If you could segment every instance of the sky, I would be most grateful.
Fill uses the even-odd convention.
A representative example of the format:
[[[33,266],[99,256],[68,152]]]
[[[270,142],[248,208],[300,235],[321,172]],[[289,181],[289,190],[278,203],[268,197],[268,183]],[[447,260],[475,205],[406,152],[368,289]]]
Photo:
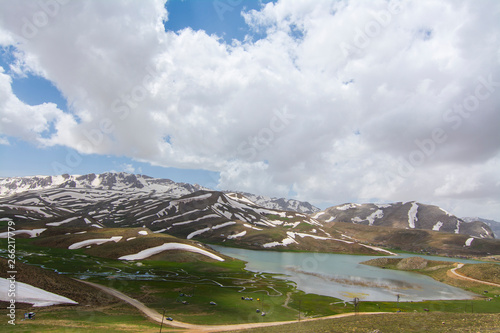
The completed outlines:
[[[0,177],[37,175],[80,174],[122,171],[199,184],[215,189],[228,189],[308,201],[322,208],[345,203],[416,201],[437,205],[458,216],[478,216],[500,221],[500,2],[495,0],[372,0],[288,0],[266,1],[223,0],[204,1],[188,0],[70,1],[66,0],[14,1],[0,0]]]

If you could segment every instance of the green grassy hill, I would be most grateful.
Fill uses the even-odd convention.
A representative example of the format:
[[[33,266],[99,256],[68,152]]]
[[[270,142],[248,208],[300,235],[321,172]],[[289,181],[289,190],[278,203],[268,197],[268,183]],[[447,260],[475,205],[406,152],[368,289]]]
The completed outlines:
[[[86,254],[97,257],[113,259],[117,259],[121,257],[138,253],[141,251],[169,243],[184,244],[213,254],[223,258],[228,258],[199,242],[182,239],[166,234],[153,233],[148,228],[79,228],[53,227],[49,232],[45,232],[35,239],[32,240],[32,244],[40,246],[64,249],[68,249],[73,245],[88,241],[89,245],[82,246],[78,249]],[[146,258],[146,260],[163,260],[180,262],[203,261],[212,262],[216,260],[202,254],[180,250],[168,250]],[[109,240],[101,244],[92,243],[92,240]],[[121,237],[117,242],[109,239]]]
[[[93,307],[104,306],[117,303],[117,300],[105,293],[90,287],[67,276],[39,267],[25,264],[21,262],[16,262],[16,281],[25,283],[68,298],[77,302],[82,306],[89,306]],[[5,278],[9,277],[8,272],[7,259],[0,257],[0,277]],[[18,308],[25,309],[31,308],[30,304],[17,303]],[[8,302],[0,302],[3,308]]]

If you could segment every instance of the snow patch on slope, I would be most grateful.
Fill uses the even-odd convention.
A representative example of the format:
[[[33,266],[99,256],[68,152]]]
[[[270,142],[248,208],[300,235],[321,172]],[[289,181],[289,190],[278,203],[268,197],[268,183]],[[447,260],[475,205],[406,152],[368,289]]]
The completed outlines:
[[[443,226],[443,222],[439,221],[433,226],[432,230],[435,231],[439,231],[442,226]]]
[[[59,226],[63,224],[68,223],[75,220],[79,219],[79,217],[73,217],[69,218],[59,222],[54,222],[46,223],[47,226]]]
[[[336,216],[332,216],[324,222],[327,222],[325,223],[332,222],[336,219]]]
[[[314,235],[312,235],[304,233],[291,232],[287,232],[287,235],[295,239],[295,236],[300,236],[301,238],[308,237],[309,237],[320,240],[329,240],[333,239],[330,237],[326,237]]]
[[[245,235],[246,235],[247,231],[245,230],[241,232],[233,235],[229,235],[227,238],[228,239],[233,239],[237,238],[242,237]]]
[[[172,226],[176,226],[180,225],[189,224],[194,222],[198,222],[205,219],[212,218],[216,218],[220,216],[217,214],[210,214],[208,215],[202,216],[196,219],[192,220],[190,220],[182,222],[177,222],[172,224]]]
[[[382,210],[379,209],[366,218],[368,221],[370,226],[372,226],[376,218],[377,219],[383,218],[384,215]]]
[[[219,261],[224,261],[224,259],[212,253],[202,249],[196,247],[191,245],[179,243],[165,243],[165,244],[147,249],[141,251],[135,254],[130,255],[126,255],[118,258],[118,259],[123,260],[141,260],[149,257],[156,254],[169,250],[179,250],[191,252],[198,253]]]
[[[223,228],[228,226],[236,224],[236,222],[232,221],[228,221],[230,222],[227,222],[213,226],[212,227],[213,230],[220,229],[218,228]]]
[[[417,217],[418,205],[416,202],[412,202],[412,205],[409,211],[408,212],[408,223],[410,228],[414,229],[415,227],[415,223],[418,219]]]
[[[351,221],[354,223],[359,223],[364,221],[367,220],[370,226],[373,226],[375,219],[383,218],[384,215],[382,210],[379,209],[368,216],[364,219],[357,217],[352,218]]]
[[[263,244],[264,249],[265,248],[269,248],[279,246],[286,246],[293,243],[298,244],[297,240],[296,242],[290,235],[288,237],[284,239],[280,242],[276,242],[278,241]]]
[[[337,210],[345,211],[346,210],[360,206],[360,204],[350,203],[348,204],[346,204],[342,206],[336,207]]]
[[[16,302],[21,303],[28,303],[33,304],[34,307],[38,307],[54,305],[59,304],[78,304],[78,303],[70,299],[60,295],[58,295],[22,282],[16,281]],[[11,297],[8,297],[8,293],[10,282],[4,278],[0,278],[0,300],[8,302],[10,301]]]
[[[321,211],[317,213],[312,216],[312,218],[316,219],[320,216],[325,214],[325,212],[323,211]]]
[[[483,227],[481,227],[482,229],[485,233],[484,235],[482,234],[480,235],[482,239],[483,238],[490,236],[490,233]]]
[[[185,238],[190,239],[207,231],[211,230],[211,228],[209,227],[205,227],[207,228],[200,229],[193,232],[189,234],[189,235]]]
[[[20,234],[28,234],[30,237],[31,238],[37,237],[37,233],[38,235],[48,229],[45,228],[39,228],[41,229],[23,230],[17,230],[9,232],[4,232],[0,233],[0,238],[8,238],[8,237],[13,235],[16,236]]]
[[[360,245],[365,247],[368,248],[372,249],[376,251],[387,253],[391,255],[397,256],[397,254],[387,250],[377,247],[371,246],[365,244],[361,244],[360,242]]]
[[[261,231],[264,229],[258,228],[257,228],[249,224],[243,224],[244,227],[250,228],[256,230]]]
[[[88,246],[93,245],[100,245],[104,243],[112,241],[117,242],[118,242],[124,237],[120,236],[115,236],[108,239],[90,239],[78,242],[73,244],[68,247],[68,249],[77,249]]]

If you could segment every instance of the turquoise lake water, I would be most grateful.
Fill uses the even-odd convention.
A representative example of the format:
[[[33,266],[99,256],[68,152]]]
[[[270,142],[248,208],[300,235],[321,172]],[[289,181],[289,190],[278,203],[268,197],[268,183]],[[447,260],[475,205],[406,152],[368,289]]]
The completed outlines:
[[[399,294],[400,301],[443,300],[471,299],[473,294],[451,286],[438,282],[431,278],[423,275],[402,271],[384,269],[360,264],[361,262],[378,257],[374,256],[346,255],[322,253],[304,253],[248,250],[218,246],[211,246],[216,250],[226,255],[247,261],[246,269],[250,271],[284,274],[283,278],[295,282],[300,291],[339,298],[350,302],[355,297],[367,301],[396,301]],[[478,263],[475,261],[429,256],[420,256],[428,259],[468,263]],[[402,254],[397,257],[409,257],[417,255]]]

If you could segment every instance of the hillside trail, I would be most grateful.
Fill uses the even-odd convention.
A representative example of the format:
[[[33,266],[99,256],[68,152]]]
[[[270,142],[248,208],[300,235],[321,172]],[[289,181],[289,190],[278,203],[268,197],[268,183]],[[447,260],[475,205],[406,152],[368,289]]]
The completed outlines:
[[[455,275],[453,277],[461,279],[475,282],[479,283],[493,286],[498,287],[500,287],[500,284],[498,284],[490,282],[480,280],[468,277],[457,272],[456,271],[456,270],[461,268],[465,265],[462,263],[457,263],[457,267],[454,268],[449,270],[449,272],[453,275]]]
[[[186,332],[192,333],[213,332],[219,332],[254,328],[274,326],[296,323],[298,322],[296,321],[264,322],[239,324],[215,325],[199,325],[176,321],[166,321],[160,313],[155,310],[148,307],[137,300],[130,297],[115,289],[87,281],[77,279],[76,280],[101,290],[135,307],[149,318],[159,323],[163,321],[163,325],[173,327],[186,329]],[[386,314],[389,312],[360,312],[358,313],[347,313],[315,318],[304,318],[301,322],[321,320],[348,317],[356,315],[365,315]]]

